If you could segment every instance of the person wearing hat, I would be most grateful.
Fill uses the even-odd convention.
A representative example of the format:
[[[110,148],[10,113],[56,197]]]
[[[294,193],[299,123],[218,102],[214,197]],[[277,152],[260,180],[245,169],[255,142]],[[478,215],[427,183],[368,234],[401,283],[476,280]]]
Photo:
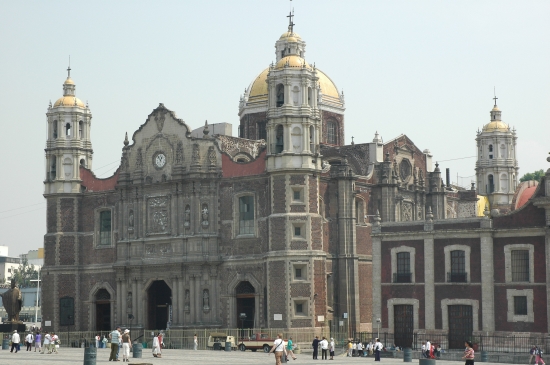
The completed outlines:
[[[123,334],[122,337],[122,350],[123,362],[129,362],[129,360],[131,341],[129,331],[128,329],[125,329]]]
[[[16,354],[19,350],[20,336],[17,332],[17,330],[14,330],[12,337],[12,344],[10,352],[13,352],[14,348]]]

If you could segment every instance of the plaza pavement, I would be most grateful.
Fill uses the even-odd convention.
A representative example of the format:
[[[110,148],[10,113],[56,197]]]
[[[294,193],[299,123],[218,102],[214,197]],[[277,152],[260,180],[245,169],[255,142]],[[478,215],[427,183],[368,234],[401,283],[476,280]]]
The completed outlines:
[[[153,358],[150,349],[143,349],[142,358],[130,358],[130,364],[177,365],[183,364],[214,365],[225,364],[229,365],[264,364],[275,365],[275,359],[273,354],[268,355],[261,352],[247,352],[234,351],[230,352],[205,350],[201,351],[163,349],[163,358]],[[20,364],[29,365],[34,364],[47,365],[84,364],[84,348],[65,348],[61,347],[59,354],[41,354],[33,352],[20,351],[16,354],[5,350],[0,350],[0,365],[11,365]],[[374,358],[351,358],[343,356],[336,356],[334,361],[326,361],[328,365],[358,364],[374,364]],[[320,364],[326,362],[323,360],[313,360],[310,353],[296,355],[299,358],[295,361],[290,360],[289,365]],[[108,364],[109,349],[98,349],[96,364]],[[383,358],[379,364],[395,365],[404,363],[402,359],[393,359]],[[464,361],[436,361],[442,365],[453,365],[464,364]],[[418,364],[418,360],[414,358],[412,364]],[[125,364],[121,361],[117,364]]]

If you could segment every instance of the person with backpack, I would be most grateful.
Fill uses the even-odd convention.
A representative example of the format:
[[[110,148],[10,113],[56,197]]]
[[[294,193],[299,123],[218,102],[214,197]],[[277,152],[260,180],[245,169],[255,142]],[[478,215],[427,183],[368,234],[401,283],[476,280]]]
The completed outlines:
[[[537,346],[535,348],[535,354],[536,358],[535,360],[535,364],[539,364],[545,365],[545,363],[542,358],[543,351]]]

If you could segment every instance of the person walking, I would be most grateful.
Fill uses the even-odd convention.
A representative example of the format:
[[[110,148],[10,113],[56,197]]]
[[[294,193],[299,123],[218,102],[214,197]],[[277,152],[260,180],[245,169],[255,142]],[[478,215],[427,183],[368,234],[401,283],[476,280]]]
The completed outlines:
[[[329,345],[327,340],[325,336],[323,336],[321,342],[320,340],[320,344],[322,352],[322,360],[327,360],[327,356]]]
[[[117,361],[116,355],[118,351],[119,343],[120,331],[119,333],[120,327],[118,327],[109,334],[109,338],[111,339],[111,349],[110,354],[109,361]]]
[[[34,341],[34,337],[32,333],[33,332],[29,332],[26,337],[25,339],[25,343],[27,348],[26,351],[31,351],[31,348]]]
[[[377,337],[374,345],[375,361],[380,361],[380,352],[381,352],[383,348],[383,344],[379,341],[379,337],[378,339]]]
[[[430,354],[431,348],[431,343],[429,339],[427,340],[425,346],[426,344],[425,351],[426,351],[425,356],[427,358],[431,358]]]
[[[289,339],[287,342],[286,350],[287,354],[287,356],[290,355],[294,361],[297,357],[294,355],[293,350],[293,344],[292,337],[289,337]]]
[[[120,327],[117,328],[117,329],[119,333],[119,339],[118,337],[119,343],[119,345],[116,354],[116,361],[119,361],[119,354],[122,347],[122,331]]]
[[[95,344],[96,348],[100,348],[100,342],[101,338],[99,334],[98,333],[95,337]]]
[[[56,334],[52,332],[52,334],[50,344],[51,352],[53,353],[54,351],[57,355],[58,353],[57,349],[59,346],[59,338]]]
[[[352,356],[353,346],[352,342],[349,340],[348,339],[347,350],[347,357],[351,357]]]
[[[41,344],[42,336],[40,333],[41,332],[37,332],[35,338],[35,353],[37,349],[40,354],[42,346]]]
[[[122,349],[123,355],[122,353],[123,358],[122,362],[129,362],[130,349],[131,343],[129,331],[128,329],[125,329],[123,335],[121,336],[122,342]]]
[[[156,333],[158,334],[153,338],[153,346],[152,344],[153,350],[152,348],[153,356],[156,357],[162,357],[161,352],[161,345],[160,338],[161,340],[160,333]]]
[[[274,341],[273,345],[271,349],[268,353],[268,356],[270,353],[274,353],[275,357],[276,365],[281,365],[281,360],[284,354],[284,356],[286,356],[285,351],[284,340],[281,338],[283,337],[282,333],[279,333]]]
[[[471,342],[470,341],[466,341],[465,344],[466,347],[464,351],[464,357],[463,355],[462,359],[466,360],[465,365],[474,365],[474,361],[475,355],[473,347]]]
[[[12,335],[12,343],[10,353],[13,353],[14,348],[16,354],[19,350],[20,336],[15,329]]]
[[[315,337],[312,343],[313,353],[313,359],[318,359],[318,355],[319,341],[320,343],[318,336],[315,336]]]
[[[529,364],[531,364],[532,361],[535,356],[536,345],[533,345],[533,346],[530,351],[530,357],[528,363]]]
[[[330,360],[334,360],[335,347],[335,343],[333,338],[331,338],[330,341]]]
[[[539,364],[545,365],[545,363],[542,358],[542,353],[543,355],[542,349],[541,351],[540,347],[536,346],[535,351],[536,358],[535,360],[535,364]]]
[[[198,349],[198,338],[196,333],[195,332],[193,339],[194,352],[195,351],[199,350]]]
[[[46,331],[44,338],[42,353],[43,355],[47,350],[49,355],[50,353],[51,355],[51,350],[50,346],[51,340],[51,335]]]

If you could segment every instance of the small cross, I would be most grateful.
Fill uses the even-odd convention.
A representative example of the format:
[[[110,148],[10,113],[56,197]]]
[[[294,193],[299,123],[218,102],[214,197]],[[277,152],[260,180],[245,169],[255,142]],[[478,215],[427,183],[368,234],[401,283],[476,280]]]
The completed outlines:
[[[71,70],[70,65],[67,70],[68,72],[68,78],[70,78],[70,72]]]
[[[293,19],[292,19],[294,15],[293,16],[293,11],[288,13],[290,14],[287,17],[289,18],[289,22],[288,31],[291,33],[293,33],[293,27],[295,24],[293,23]]]
[[[493,98],[495,105],[494,103],[495,107],[497,105],[496,100],[498,99],[495,94],[495,97]]]

